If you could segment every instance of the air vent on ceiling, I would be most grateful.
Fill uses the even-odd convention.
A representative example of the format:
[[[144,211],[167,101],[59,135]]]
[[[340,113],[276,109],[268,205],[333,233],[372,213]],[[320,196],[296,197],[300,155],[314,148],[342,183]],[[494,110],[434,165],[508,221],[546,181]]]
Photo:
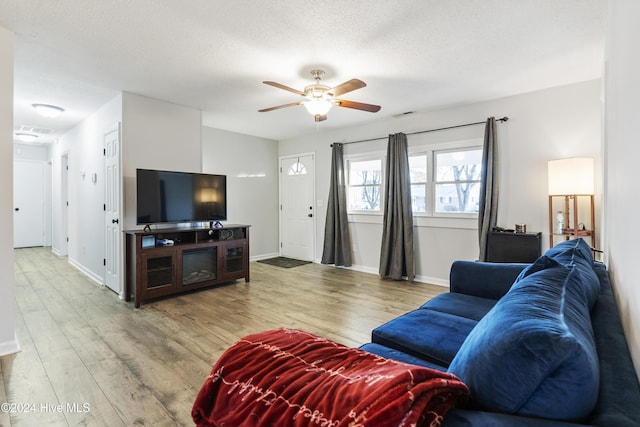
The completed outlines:
[[[54,131],[53,129],[39,127],[27,125],[21,125],[19,131],[20,132],[34,133],[40,135],[49,135],[55,132]]]
[[[394,118],[398,118],[414,114],[416,112],[414,111],[409,111],[405,112],[393,115]]]

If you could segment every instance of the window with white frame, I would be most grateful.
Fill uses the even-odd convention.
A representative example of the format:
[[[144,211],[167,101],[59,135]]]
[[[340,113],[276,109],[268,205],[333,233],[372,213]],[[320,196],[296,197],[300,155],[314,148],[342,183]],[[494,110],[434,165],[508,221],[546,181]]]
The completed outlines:
[[[479,209],[479,195],[482,161],[482,148],[470,148],[434,152],[434,191],[434,212],[438,214],[445,213],[477,213]]]
[[[428,188],[429,183],[428,174],[428,161],[426,152],[409,155],[409,162],[411,189],[411,195],[412,211],[415,213],[427,213]]]
[[[352,212],[381,212],[381,190],[383,174],[382,169],[382,158],[357,159],[348,160],[348,210]]]
[[[479,192],[481,172],[482,146],[436,150],[420,150],[420,147],[414,147],[409,156],[412,210],[417,216],[465,216],[477,214],[479,207]],[[348,160],[348,209],[350,213],[381,213],[381,188],[385,179],[383,169],[384,155],[364,158],[356,158]]]

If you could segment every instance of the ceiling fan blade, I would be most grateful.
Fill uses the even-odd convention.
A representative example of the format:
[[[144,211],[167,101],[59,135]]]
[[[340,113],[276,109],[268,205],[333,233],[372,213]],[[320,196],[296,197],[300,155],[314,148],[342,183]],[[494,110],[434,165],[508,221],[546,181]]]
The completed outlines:
[[[290,103],[282,105],[266,108],[258,110],[260,112],[267,112],[272,111],[278,109],[295,106],[301,105],[303,103],[301,102],[292,102],[294,103]]]
[[[339,96],[346,93],[365,87],[366,85],[364,82],[358,79],[352,79],[345,82],[329,90],[328,93],[334,96]]]
[[[268,81],[263,81],[263,83],[268,85],[288,91],[294,93],[298,95],[305,96],[305,93],[296,89],[280,84],[276,82]]]
[[[334,100],[337,106],[372,112],[378,112],[381,108],[381,106],[345,100]]]
[[[321,115],[317,114],[316,116],[315,114],[315,122],[318,122],[323,121],[327,119],[327,115]]]

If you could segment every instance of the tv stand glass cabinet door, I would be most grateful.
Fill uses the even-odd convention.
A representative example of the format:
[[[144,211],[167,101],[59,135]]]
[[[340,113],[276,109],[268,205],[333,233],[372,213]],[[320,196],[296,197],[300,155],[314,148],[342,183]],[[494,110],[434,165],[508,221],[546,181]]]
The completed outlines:
[[[221,246],[222,266],[222,278],[226,280],[231,280],[244,277],[246,271],[246,280],[249,281],[249,271],[247,263],[248,256],[247,251],[247,242],[245,238],[241,240],[233,240],[227,241]]]
[[[152,252],[140,253],[142,267],[139,272],[142,277],[139,278],[142,289],[136,289],[136,302],[142,297],[142,291],[146,297],[161,296],[171,291],[175,288],[176,278],[176,251],[171,248],[166,250],[156,250]]]

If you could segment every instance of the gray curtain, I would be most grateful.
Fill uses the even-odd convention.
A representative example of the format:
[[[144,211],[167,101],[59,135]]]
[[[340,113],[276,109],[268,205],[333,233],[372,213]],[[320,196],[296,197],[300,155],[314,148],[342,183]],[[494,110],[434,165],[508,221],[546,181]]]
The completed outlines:
[[[321,261],[322,264],[333,264],[347,267],[352,265],[351,244],[348,227],[347,208],[346,186],[343,155],[343,144],[333,143],[332,150],[331,175],[329,197],[327,208],[323,253]]]
[[[381,277],[390,279],[401,280],[405,275],[409,281],[414,281],[413,218],[411,200],[410,174],[407,150],[407,139],[405,134],[400,133],[393,135],[389,135],[386,163],[386,182],[384,192],[384,212],[382,240],[379,273]]]
[[[478,232],[479,230],[479,261],[486,261],[489,232],[496,226],[498,205],[498,172],[499,168],[498,159],[498,153],[495,117],[490,117],[486,121],[482,161],[482,169],[479,199]]]

